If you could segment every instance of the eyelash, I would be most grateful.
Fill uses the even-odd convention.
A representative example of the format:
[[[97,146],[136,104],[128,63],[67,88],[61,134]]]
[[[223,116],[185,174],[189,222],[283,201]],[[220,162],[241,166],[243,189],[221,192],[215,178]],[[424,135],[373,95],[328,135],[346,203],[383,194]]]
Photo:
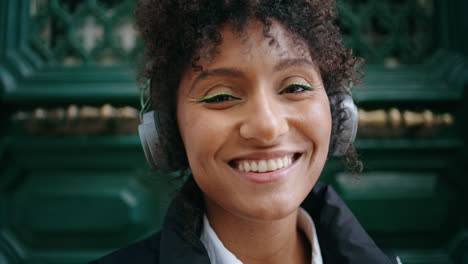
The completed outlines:
[[[235,100],[243,101],[243,99],[233,95],[225,92],[220,92],[222,93],[217,93],[213,95],[208,96],[198,99],[193,99],[194,102],[207,103],[213,104],[216,103],[220,103]],[[295,94],[300,93],[306,91],[312,91],[313,87],[309,85],[305,84],[297,83],[292,83],[280,90],[281,91],[277,94],[281,95],[287,92],[287,90],[293,88],[297,88],[302,89],[299,91],[295,90],[297,91],[288,92]]]
[[[300,93],[306,91],[312,91],[314,87],[311,86],[307,84],[297,83],[290,83],[292,84],[288,84],[287,86],[280,90],[278,94],[281,95],[285,93],[288,90],[292,88],[298,88],[302,90],[298,91],[288,92],[291,93],[295,94]]]
[[[224,92],[220,92],[222,93],[217,93],[213,95],[208,96],[198,99],[197,99],[192,100],[196,102],[207,103],[219,103],[233,100],[237,100],[242,101],[242,99],[238,97],[231,94]]]

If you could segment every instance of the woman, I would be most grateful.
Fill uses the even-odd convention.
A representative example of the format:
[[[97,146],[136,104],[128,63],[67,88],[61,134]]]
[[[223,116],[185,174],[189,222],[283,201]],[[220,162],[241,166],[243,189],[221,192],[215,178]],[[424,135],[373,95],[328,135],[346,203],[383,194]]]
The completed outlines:
[[[357,81],[355,68],[361,62],[342,46],[338,29],[332,24],[335,18],[332,1],[317,0],[285,1],[239,1],[219,0],[192,1],[157,0],[139,2],[136,13],[137,26],[147,45],[147,65],[143,75],[151,80],[151,95],[152,107],[158,114],[160,134],[157,155],[154,159],[155,167],[191,172],[183,187],[169,208],[162,231],[149,238],[105,257],[94,263],[397,263],[379,249],[331,188],[317,182],[329,154],[329,147],[336,148],[347,116],[342,114],[344,107],[341,103],[349,92],[348,87]],[[355,156],[352,145],[347,152],[347,159],[353,161]]]

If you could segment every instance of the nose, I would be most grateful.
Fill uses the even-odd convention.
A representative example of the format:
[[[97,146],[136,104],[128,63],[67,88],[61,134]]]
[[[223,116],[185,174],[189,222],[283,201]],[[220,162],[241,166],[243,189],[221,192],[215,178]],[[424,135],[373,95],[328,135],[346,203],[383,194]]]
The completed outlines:
[[[287,118],[283,114],[281,104],[274,96],[278,95],[271,95],[269,99],[268,96],[262,95],[255,99],[249,100],[247,110],[245,114],[245,118],[240,127],[240,134],[242,138],[253,141],[261,145],[269,145],[276,144],[278,139],[289,130],[289,126]]]

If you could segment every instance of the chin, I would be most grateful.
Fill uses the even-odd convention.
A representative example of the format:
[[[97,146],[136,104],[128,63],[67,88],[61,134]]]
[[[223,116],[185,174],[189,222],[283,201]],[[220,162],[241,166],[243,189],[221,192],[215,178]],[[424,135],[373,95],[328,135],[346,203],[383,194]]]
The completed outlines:
[[[236,214],[241,217],[250,220],[262,222],[263,221],[268,221],[279,220],[287,217],[296,212],[302,202],[303,199],[292,199],[290,194],[288,199],[278,199],[266,201],[257,201],[249,206],[248,209],[245,206],[242,211],[236,210]],[[254,205],[254,207],[251,206]]]

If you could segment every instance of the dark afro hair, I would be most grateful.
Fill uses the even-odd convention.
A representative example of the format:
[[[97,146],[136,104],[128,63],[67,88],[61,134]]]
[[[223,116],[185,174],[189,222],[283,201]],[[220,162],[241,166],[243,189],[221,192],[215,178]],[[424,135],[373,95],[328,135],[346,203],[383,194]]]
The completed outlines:
[[[301,40],[306,44],[313,59],[319,68],[328,96],[335,95],[338,99],[335,105],[331,105],[333,123],[332,134],[340,133],[342,121],[346,116],[339,104],[341,96],[350,93],[350,87],[358,82],[362,75],[359,69],[363,64],[363,60],[353,56],[351,50],[344,47],[338,27],[333,24],[336,18],[334,0],[175,0],[139,0],[136,10],[136,26],[146,43],[145,66],[140,77],[151,80],[151,95],[152,107],[160,114],[161,124],[161,150],[171,149],[170,154],[163,150],[158,158],[162,160],[168,160],[170,170],[186,171],[188,164],[186,154],[180,137],[175,114],[176,91],[182,74],[189,67],[199,71],[203,69],[196,63],[202,58],[211,58],[216,55],[217,48],[222,42],[222,37],[219,31],[221,25],[229,24],[240,33],[251,20],[258,20],[264,24],[263,33],[267,38],[272,38],[269,33],[273,19],[284,25],[291,35]],[[346,165],[355,173],[359,173],[363,167],[356,157],[355,148],[351,146],[344,158]]]

